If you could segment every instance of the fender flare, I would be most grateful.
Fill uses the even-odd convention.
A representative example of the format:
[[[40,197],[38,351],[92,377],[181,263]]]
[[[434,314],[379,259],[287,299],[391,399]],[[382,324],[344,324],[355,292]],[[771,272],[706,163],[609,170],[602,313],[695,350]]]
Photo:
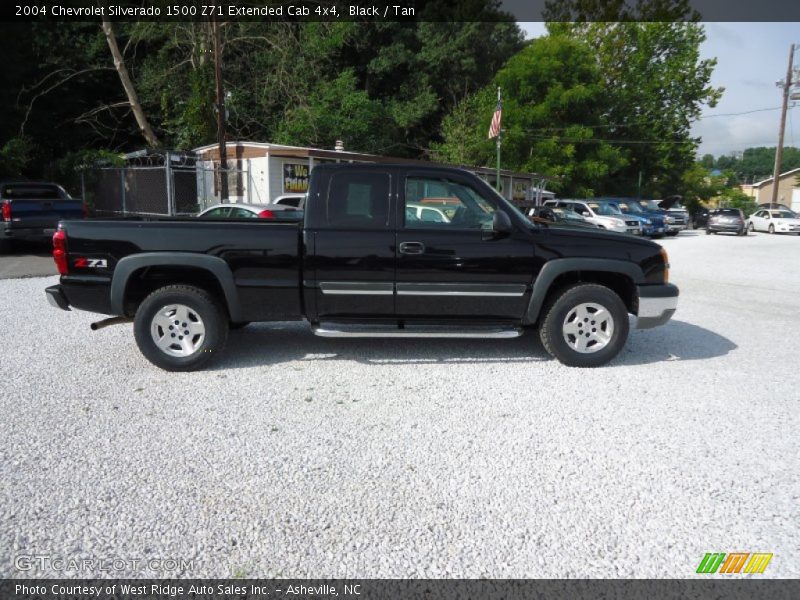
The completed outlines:
[[[536,322],[552,284],[557,277],[565,273],[582,271],[605,272],[624,275],[630,278],[635,285],[646,283],[643,271],[636,263],[622,260],[599,258],[560,258],[548,261],[542,268],[533,283],[531,297],[524,319],[524,324],[532,324]]]
[[[218,257],[198,254],[178,252],[154,252],[133,255],[122,258],[115,267],[111,284],[110,299],[113,314],[124,315],[124,300],[128,282],[132,274],[137,270],[145,267],[158,266],[184,266],[202,269],[211,273],[220,285],[224,294],[228,310],[231,320],[235,322],[241,320],[238,294],[232,272],[226,262]]]

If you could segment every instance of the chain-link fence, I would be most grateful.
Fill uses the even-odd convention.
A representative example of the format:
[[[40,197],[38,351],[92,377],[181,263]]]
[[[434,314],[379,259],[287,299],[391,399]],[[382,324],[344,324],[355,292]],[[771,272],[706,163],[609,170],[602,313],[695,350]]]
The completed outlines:
[[[96,216],[170,216],[193,215],[221,201],[222,176],[228,178],[229,201],[249,201],[243,194],[251,189],[249,171],[245,169],[230,168],[226,170],[213,166],[181,166],[161,165],[157,166],[131,166],[88,169],[82,172],[83,196]]]

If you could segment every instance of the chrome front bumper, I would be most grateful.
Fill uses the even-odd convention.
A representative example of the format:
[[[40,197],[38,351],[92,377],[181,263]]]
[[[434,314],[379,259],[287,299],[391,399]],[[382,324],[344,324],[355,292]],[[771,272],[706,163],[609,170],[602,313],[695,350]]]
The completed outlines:
[[[657,285],[637,286],[638,292],[638,308],[636,328],[641,329],[652,328],[663,324],[670,320],[677,308],[679,292],[677,286],[670,284]]]

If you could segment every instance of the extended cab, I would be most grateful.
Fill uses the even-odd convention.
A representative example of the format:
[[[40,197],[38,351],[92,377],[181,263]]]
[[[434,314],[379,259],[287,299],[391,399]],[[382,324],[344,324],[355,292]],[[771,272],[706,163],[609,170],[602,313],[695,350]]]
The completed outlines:
[[[668,322],[677,307],[678,288],[668,282],[667,252],[651,241],[603,231],[534,224],[478,177],[461,169],[400,165],[330,165],[317,166],[312,173],[303,222],[298,224],[253,220],[150,219],[63,222],[54,236],[54,258],[61,274],[60,283],[46,289],[50,303],[67,311],[70,307],[114,316],[94,324],[93,328],[132,319],[137,346],[152,363],[167,370],[196,370],[223,349],[230,329],[255,321],[307,320],[315,334],[327,337],[402,337],[509,338],[519,336],[526,328],[537,327],[545,349],[564,364],[585,367],[602,366],[617,355],[628,337],[630,312],[641,329]],[[409,207],[436,207],[445,218],[440,220],[411,219]]]

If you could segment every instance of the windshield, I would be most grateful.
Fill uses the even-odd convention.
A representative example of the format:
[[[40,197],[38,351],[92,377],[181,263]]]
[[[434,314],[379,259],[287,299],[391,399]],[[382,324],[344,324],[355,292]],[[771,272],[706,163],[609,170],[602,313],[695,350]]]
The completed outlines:
[[[623,213],[632,214],[639,214],[644,212],[642,208],[638,204],[631,202],[618,202],[616,204]]]
[[[658,203],[654,200],[640,200],[639,205],[643,208],[655,212],[659,212],[662,210],[658,205]]]
[[[53,185],[39,184],[9,184],[3,187],[2,194],[4,198],[11,199],[60,199],[61,197],[59,188]]]
[[[588,206],[593,210],[595,214],[606,216],[614,216],[622,214],[618,208],[615,205],[607,203],[588,203]]]

